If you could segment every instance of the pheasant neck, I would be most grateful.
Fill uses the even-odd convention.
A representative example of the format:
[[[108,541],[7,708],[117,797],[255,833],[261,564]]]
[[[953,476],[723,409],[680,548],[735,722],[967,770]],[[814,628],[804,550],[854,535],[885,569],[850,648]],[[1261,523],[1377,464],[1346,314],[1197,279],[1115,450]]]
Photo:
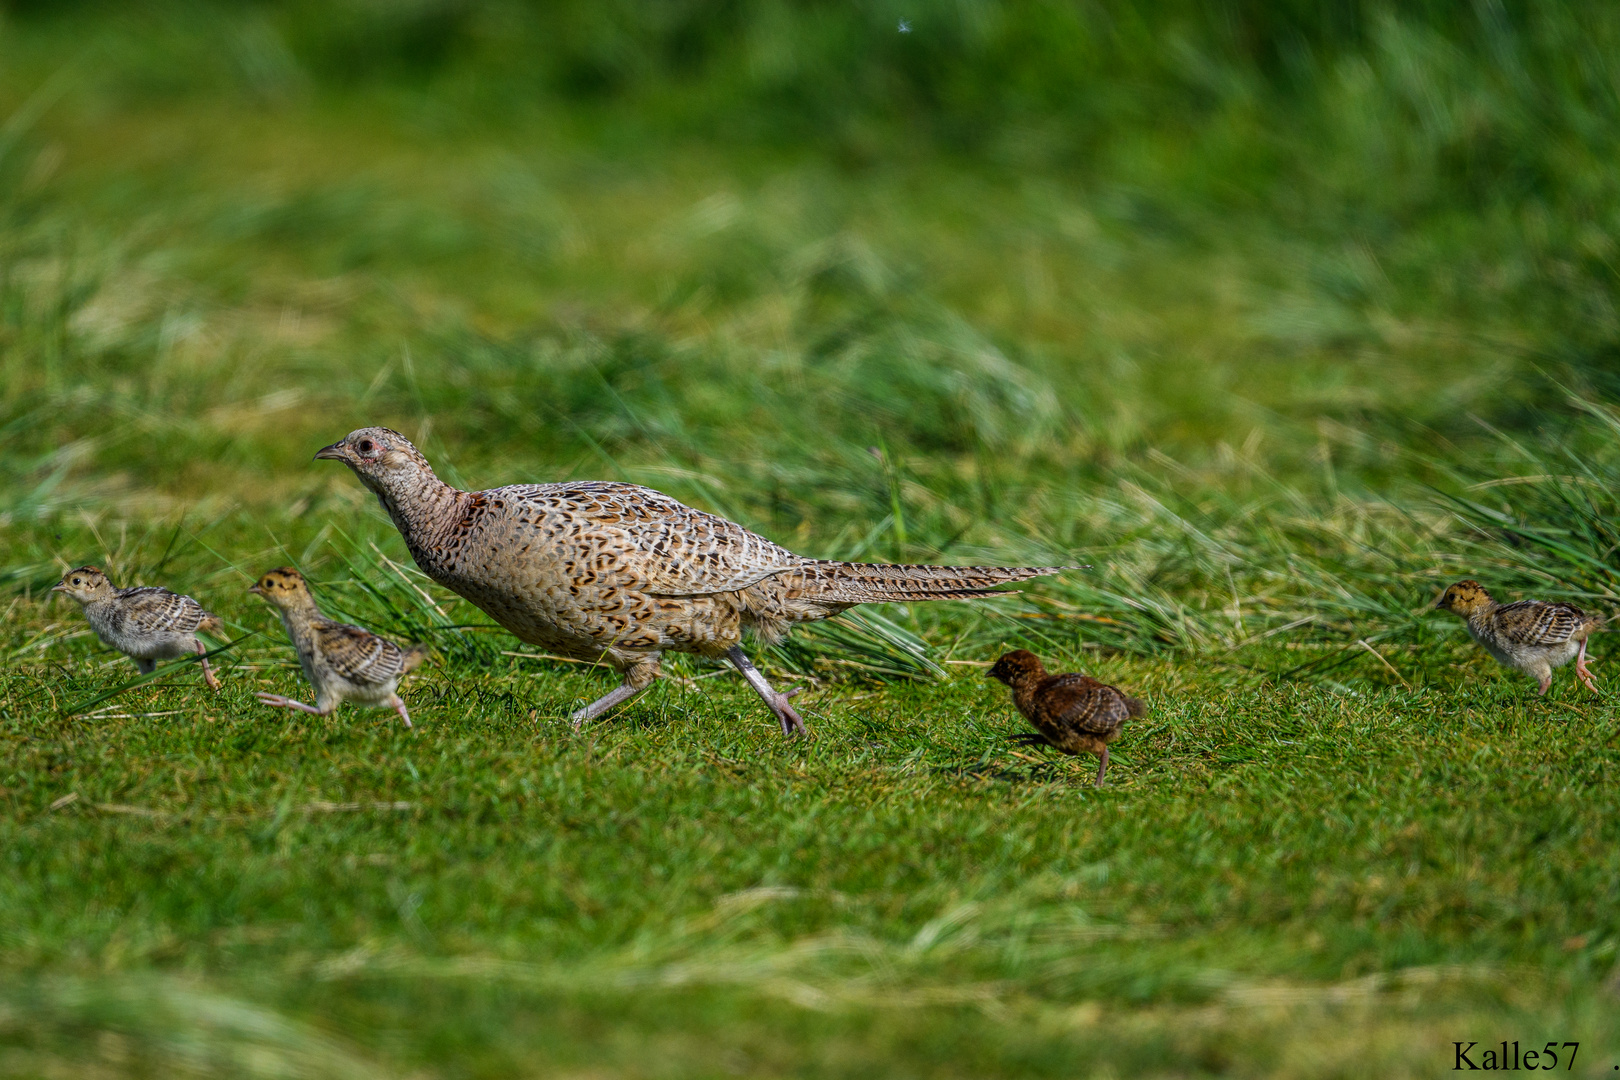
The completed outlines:
[[[377,491],[380,502],[414,554],[418,548],[461,519],[465,506],[473,496],[439,480],[431,470],[424,470],[404,483]]]
[[[295,629],[305,627],[322,617],[312,597],[306,594],[302,595],[293,594],[285,597],[282,602],[277,604],[277,609],[290,634],[294,633]]]
[[[1035,679],[1026,679],[1014,684],[1012,688],[1015,707],[1027,717],[1036,715],[1035,691],[1039,682]]]

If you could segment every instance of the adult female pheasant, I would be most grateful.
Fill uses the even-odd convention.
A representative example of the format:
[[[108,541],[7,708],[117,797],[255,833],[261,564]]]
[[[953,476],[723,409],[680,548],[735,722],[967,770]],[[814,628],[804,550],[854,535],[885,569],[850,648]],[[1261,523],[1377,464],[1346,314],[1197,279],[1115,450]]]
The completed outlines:
[[[782,639],[796,623],[827,618],[859,603],[972,598],[1003,584],[1057,572],[1061,569],[862,564],[803,558],[721,517],[692,509],[657,491],[630,484],[594,481],[512,486],[477,492],[462,491],[441,482],[415,446],[392,429],[368,426],[317,452],[316,458],[343,461],[377,497],[401,534],[417,565],[435,581],[468,599],[518,638],[564,656],[608,664],[625,676],[620,687],[573,713],[574,727],[642,693],[657,677],[661,653],[669,650],[729,659],[769,707],[786,735],[806,730],[787,695],[773,690],[739,646],[744,627],[770,643]]]

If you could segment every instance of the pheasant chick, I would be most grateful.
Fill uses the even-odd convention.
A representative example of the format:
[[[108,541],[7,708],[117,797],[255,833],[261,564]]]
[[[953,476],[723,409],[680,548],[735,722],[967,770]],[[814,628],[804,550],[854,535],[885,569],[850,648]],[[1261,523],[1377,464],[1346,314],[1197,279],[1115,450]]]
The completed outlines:
[[[63,593],[80,604],[92,629],[103,643],[133,659],[142,675],[154,672],[158,660],[177,659],[194,653],[199,656],[205,680],[210,689],[219,690],[220,684],[208,664],[205,645],[195,637],[198,631],[217,637],[223,637],[223,622],[193,599],[156,586],[115,588],[98,567],[84,566],[67,572],[51,591]]]
[[[1095,786],[1103,786],[1109,758],[1108,744],[1118,737],[1127,719],[1145,714],[1145,704],[1092,677],[1076,673],[1049,675],[1040,659],[1025,649],[1004,654],[986,673],[1011,687],[1015,706],[1037,731],[1039,740],[1071,756],[1089,752],[1101,758]]]
[[[345,700],[368,706],[394,708],[408,729],[412,727],[407,707],[396,691],[400,680],[425,659],[429,651],[421,645],[403,648],[365,629],[329,619],[320,612],[302,575],[296,569],[285,567],[268,571],[248,591],[264,598],[277,609],[297,653],[304,676],[316,690],[316,704],[312,706],[274,693],[260,692],[256,695],[263,704],[299,710],[319,716],[329,716]]]
[[[1448,587],[1435,606],[1463,617],[1471,637],[1500,663],[1538,679],[1540,695],[1545,695],[1551,684],[1553,670],[1575,659],[1577,676],[1592,693],[1597,693],[1586,655],[1588,636],[1602,624],[1602,619],[1567,603],[1527,600],[1500,605],[1478,581],[1464,580]]]

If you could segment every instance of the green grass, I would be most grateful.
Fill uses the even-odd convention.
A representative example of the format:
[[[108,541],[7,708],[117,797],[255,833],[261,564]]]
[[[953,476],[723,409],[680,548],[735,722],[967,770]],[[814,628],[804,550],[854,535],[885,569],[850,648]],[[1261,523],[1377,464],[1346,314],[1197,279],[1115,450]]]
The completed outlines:
[[[355,3],[329,19],[299,4],[7,10],[0,37],[0,383],[0,1076],[1432,1076],[1453,1066],[1452,1042],[1582,1042],[1576,1073],[1610,1075],[1619,1056],[1615,709],[1562,674],[1546,699],[1470,645],[1458,621],[1425,610],[1452,579],[1620,610],[1613,298],[1607,9],[1331,18],[1253,10],[967,3],[890,41],[899,11],[673,4],[662,23],[616,6],[421,3],[392,22]],[[761,659],[781,682],[801,680],[813,741],[788,743],[740,680],[687,657],[643,700],[576,736],[565,716],[612,683],[606,673],[542,658],[418,574],[373,499],[315,449],[367,422],[398,427],[457,484],[606,477],[650,484],[816,557],[1087,564],[996,602],[874,609],[802,632]],[[325,721],[259,707],[252,692],[306,693],[279,626],[246,585],[285,562],[306,570],[327,610],[436,650],[404,688],[418,728],[350,708]],[[186,662],[143,684],[48,586],[80,562],[195,594],[228,622],[218,696]],[[1017,645],[1129,688],[1151,707],[1117,742],[1108,789],[1089,788],[1094,763],[1028,752],[1006,692],[978,666]]]

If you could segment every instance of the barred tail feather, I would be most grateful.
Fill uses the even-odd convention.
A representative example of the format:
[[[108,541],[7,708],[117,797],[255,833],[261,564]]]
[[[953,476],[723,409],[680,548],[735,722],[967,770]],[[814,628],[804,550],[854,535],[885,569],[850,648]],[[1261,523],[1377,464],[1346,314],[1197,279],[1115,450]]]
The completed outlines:
[[[408,647],[402,659],[402,674],[411,672],[428,658],[430,651],[428,646],[419,644]]]
[[[197,625],[196,630],[214,637],[224,637],[225,628],[223,622],[218,616],[211,613],[206,613]]]
[[[819,561],[801,568],[805,598],[836,603],[904,602],[943,599],[968,599],[994,593],[997,586],[1061,572],[1063,567],[963,567],[911,564],[877,564]]]

